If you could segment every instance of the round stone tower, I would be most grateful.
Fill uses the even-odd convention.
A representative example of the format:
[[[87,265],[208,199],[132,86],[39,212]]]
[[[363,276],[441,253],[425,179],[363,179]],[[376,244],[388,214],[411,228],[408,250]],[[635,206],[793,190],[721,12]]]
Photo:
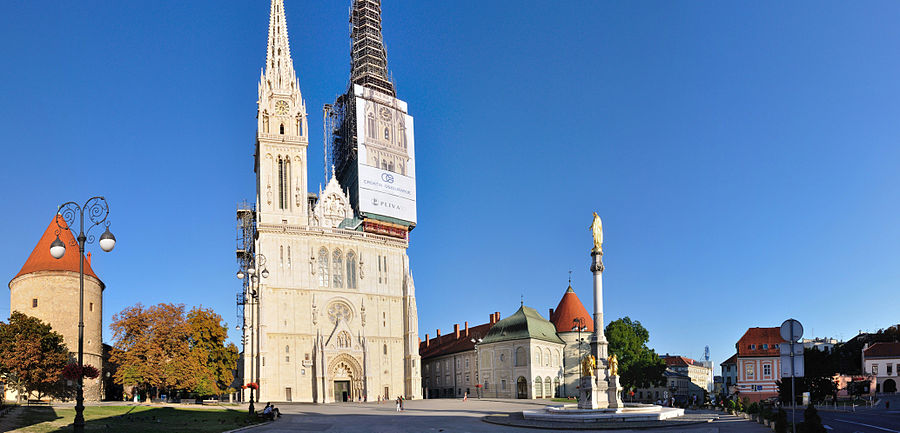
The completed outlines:
[[[69,230],[59,228],[67,226],[62,217],[58,215],[50,223],[18,274],[9,282],[11,311],[17,311],[49,323],[53,330],[62,335],[71,355],[72,362],[77,362],[78,336],[79,278],[79,253],[76,240]],[[84,261],[84,355],[83,362],[103,372],[102,343],[102,292],[105,286],[90,267],[90,252]],[[88,401],[100,401],[103,395],[101,378],[84,380],[84,398]],[[50,246],[57,236],[66,246],[65,255],[59,259],[54,259],[50,253]]]

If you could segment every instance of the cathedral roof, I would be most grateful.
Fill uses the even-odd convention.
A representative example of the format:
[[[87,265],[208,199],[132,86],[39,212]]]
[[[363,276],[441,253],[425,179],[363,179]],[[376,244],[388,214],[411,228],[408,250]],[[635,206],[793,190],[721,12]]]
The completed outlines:
[[[14,280],[20,276],[39,271],[64,271],[79,272],[79,255],[77,243],[70,230],[59,228],[67,226],[62,216],[57,215],[52,220],[18,274],[12,279]],[[62,258],[58,259],[53,258],[50,253],[50,246],[57,236],[57,232],[60,239],[66,246],[66,251]],[[92,269],[89,260],[84,260],[84,275],[99,279]],[[60,225],[56,223],[57,218]]]
[[[556,333],[556,329],[554,325],[542,317],[535,309],[523,305],[515,313],[508,317],[497,322],[490,330],[483,340],[483,344],[504,341],[532,338],[557,343],[565,344]]]
[[[575,318],[582,318],[587,330],[582,332],[594,332],[594,323],[590,315],[574,291],[570,285],[564,294],[557,307],[552,313],[549,320],[555,325],[557,332],[571,332],[573,327]]]

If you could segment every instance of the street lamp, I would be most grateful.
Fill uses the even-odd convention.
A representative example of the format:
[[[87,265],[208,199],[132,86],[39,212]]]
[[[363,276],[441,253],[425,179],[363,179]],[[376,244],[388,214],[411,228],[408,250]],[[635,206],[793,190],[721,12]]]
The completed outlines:
[[[475,377],[476,389],[478,394],[478,398],[481,398],[482,393],[481,392],[481,384],[479,380],[479,364],[478,349],[478,345],[484,340],[481,338],[473,338],[469,340],[474,344],[475,358],[475,367],[476,369],[475,373]]]
[[[583,379],[583,373],[580,367],[580,363],[582,356],[582,345],[584,344],[585,340],[581,337],[581,333],[587,329],[585,322],[583,317],[577,317],[573,319],[574,325],[572,329],[573,332],[577,331],[578,333],[577,345],[579,357],[578,356],[579,362],[577,365],[579,365],[578,372],[579,370],[579,382],[578,386],[580,387]]]
[[[258,389],[259,385],[260,368],[259,357],[259,277],[256,275],[258,268],[262,269],[258,274],[263,278],[268,278],[269,273],[266,267],[266,257],[262,254],[251,255],[241,262],[241,268],[237,271],[236,277],[242,281],[246,275],[249,275],[245,297],[250,303],[252,316],[250,328],[251,332],[251,336],[255,332],[256,335],[251,338],[250,345],[251,353],[250,358],[250,382],[255,384]],[[255,413],[254,398],[254,387],[250,386],[250,391],[249,414]],[[254,360],[256,369],[256,380],[254,380]],[[255,311],[253,308],[254,304],[256,307]],[[254,341],[256,346],[254,351]]]
[[[74,433],[84,433],[83,356],[83,343],[84,317],[83,313],[84,289],[84,264],[85,244],[94,242],[94,235],[86,236],[85,232],[90,233],[93,228],[98,226],[106,221],[108,215],[108,204],[103,196],[95,196],[86,201],[84,205],[80,206],[75,202],[68,202],[59,206],[55,220],[60,230],[68,230],[72,232],[71,227],[75,224],[77,215],[79,232],[76,239],[79,250],[79,312],[78,335],[78,358],[79,374],[77,380]],[[115,238],[109,230],[109,223],[106,222],[106,230],[100,235],[99,244],[102,250],[106,252],[112,251],[116,242]],[[51,243],[50,250],[51,256],[60,260],[65,254],[65,245],[59,238],[59,233],[57,230],[57,238]],[[85,211],[87,211],[89,225],[85,231]],[[64,220],[67,226],[60,225],[60,217]]]

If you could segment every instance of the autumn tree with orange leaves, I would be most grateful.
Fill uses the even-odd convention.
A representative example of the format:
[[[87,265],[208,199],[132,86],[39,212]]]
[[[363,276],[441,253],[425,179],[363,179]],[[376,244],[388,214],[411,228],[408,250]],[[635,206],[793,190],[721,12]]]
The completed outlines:
[[[13,311],[8,324],[0,322],[0,375],[5,376],[12,387],[20,391],[19,396],[34,394],[39,399],[46,395],[63,398],[71,390],[64,385],[63,372],[69,361],[69,352],[61,335],[52,330],[51,326],[34,317],[29,316],[17,311]]]
[[[184,305],[164,304],[148,307],[138,304],[114,315],[112,325],[114,345],[111,354],[111,361],[119,366],[114,376],[115,382],[124,386],[134,386],[145,391],[154,390],[158,396],[160,390],[183,390],[205,395],[211,395],[224,392],[233,378],[229,376],[236,366],[237,350],[233,344],[225,346],[226,332],[221,317],[210,310],[195,308],[186,315]],[[224,382],[224,387],[216,386]]]

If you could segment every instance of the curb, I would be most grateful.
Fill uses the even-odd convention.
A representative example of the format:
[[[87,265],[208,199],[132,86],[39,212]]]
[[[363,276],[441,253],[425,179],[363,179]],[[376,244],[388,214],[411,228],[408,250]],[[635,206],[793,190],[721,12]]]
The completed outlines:
[[[704,424],[708,424],[720,418],[719,417],[711,418],[706,420],[688,421],[673,423],[654,425],[629,425],[626,423],[618,422],[614,424],[594,422],[586,423],[568,423],[562,422],[557,425],[553,425],[549,422],[544,425],[521,425],[516,423],[502,422],[488,418],[495,416],[504,416],[498,413],[482,417],[481,420],[486,423],[510,427],[519,428],[550,430],[620,430],[626,427],[631,430],[641,430],[678,427]]]
[[[265,426],[269,424],[271,424],[275,421],[269,421],[265,422],[248,426],[242,427],[236,429],[230,430],[221,433],[235,433],[244,431],[252,429],[258,427]]]

